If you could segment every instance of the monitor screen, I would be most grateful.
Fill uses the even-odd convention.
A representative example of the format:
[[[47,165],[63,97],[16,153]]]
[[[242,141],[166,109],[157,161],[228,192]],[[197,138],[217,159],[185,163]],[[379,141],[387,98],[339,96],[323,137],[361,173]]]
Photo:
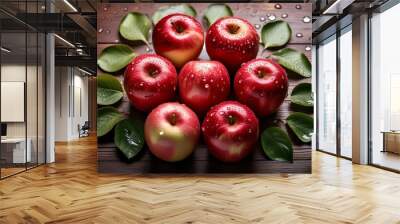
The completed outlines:
[[[7,124],[5,123],[1,123],[1,136],[7,136]]]

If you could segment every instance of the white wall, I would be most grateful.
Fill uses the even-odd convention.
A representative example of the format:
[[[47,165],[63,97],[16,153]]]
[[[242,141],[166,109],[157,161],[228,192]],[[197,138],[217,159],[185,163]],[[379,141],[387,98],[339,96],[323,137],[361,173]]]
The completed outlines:
[[[69,67],[56,67],[55,100],[55,141],[69,141],[79,138],[78,125],[83,125],[85,121],[88,121],[88,78],[81,72],[75,68]]]

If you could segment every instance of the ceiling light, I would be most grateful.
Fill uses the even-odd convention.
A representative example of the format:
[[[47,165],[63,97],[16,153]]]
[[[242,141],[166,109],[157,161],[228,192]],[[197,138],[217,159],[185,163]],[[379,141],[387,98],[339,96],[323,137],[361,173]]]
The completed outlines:
[[[346,8],[354,2],[356,0],[337,0],[326,9],[324,11],[322,14],[342,14],[344,9]]]
[[[92,74],[93,76],[93,74],[83,69],[78,67],[78,71],[79,70],[84,73],[91,76]]]
[[[75,48],[75,45],[65,39],[60,36],[56,34],[53,35],[63,42],[69,46],[73,48]]]
[[[2,47],[0,48],[2,52],[3,51],[7,53],[10,53],[12,51],[6,48]]]
[[[63,0],[65,4],[69,6],[74,12],[78,12],[78,10],[67,0]]]

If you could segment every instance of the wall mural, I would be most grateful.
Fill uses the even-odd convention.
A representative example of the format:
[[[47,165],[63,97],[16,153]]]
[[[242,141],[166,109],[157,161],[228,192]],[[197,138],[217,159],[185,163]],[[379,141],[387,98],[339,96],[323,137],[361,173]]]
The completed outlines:
[[[277,3],[242,3],[220,4],[198,3],[185,4],[151,3],[104,3],[98,5],[98,51],[97,102],[98,172],[141,173],[311,173],[311,142],[313,130],[313,97],[311,89],[311,4]]]

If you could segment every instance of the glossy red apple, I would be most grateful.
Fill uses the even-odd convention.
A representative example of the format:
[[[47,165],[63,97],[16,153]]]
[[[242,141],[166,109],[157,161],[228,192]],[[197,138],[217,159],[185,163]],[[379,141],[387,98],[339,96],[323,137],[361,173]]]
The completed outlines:
[[[198,114],[202,116],[209,110],[211,106],[223,101],[228,97],[230,89],[230,81],[229,74],[224,65],[216,61],[190,61],[182,68],[178,76],[179,84],[179,91],[181,100]]]
[[[252,151],[258,139],[259,131],[259,123],[255,114],[247,106],[235,101],[225,101],[211,108],[211,109],[207,114],[202,125],[202,129],[205,142],[207,145],[210,152],[218,159],[227,162],[233,162],[241,160]]]
[[[202,51],[204,40],[204,34],[200,23],[194,17],[182,14],[176,13],[167,16],[160,20],[156,25],[154,29],[152,38],[154,47],[156,53],[169,59],[176,67],[180,68],[187,62],[196,59]]]
[[[207,33],[206,38],[206,49],[208,54],[212,60],[216,60],[222,62],[227,67],[230,72],[234,74],[241,64],[255,58],[257,55],[259,47],[259,37],[254,27],[247,21],[238,17],[224,17],[212,24]]]
[[[150,151],[157,157],[162,160],[171,162],[183,160],[190,155],[195,148],[200,134],[200,123],[195,113],[189,108],[183,104],[175,102],[168,102],[160,105],[153,110],[151,112],[146,119],[144,131],[145,133],[145,139]]]
[[[126,68],[124,76],[124,87],[130,102],[134,107],[142,111],[149,111],[162,103],[172,100],[176,96],[177,77],[177,73],[175,68],[171,62],[164,58],[155,54],[144,54],[135,58]]]
[[[277,111],[279,107],[283,102],[287,95],[288,89],[288,78],[284,69],[276,62],[271,59],[255,59],[248,62],[241,67],[235,75],[234,84],[234,89],[237,99],[251,108],[254,112],[260,116],[267,116]]]

